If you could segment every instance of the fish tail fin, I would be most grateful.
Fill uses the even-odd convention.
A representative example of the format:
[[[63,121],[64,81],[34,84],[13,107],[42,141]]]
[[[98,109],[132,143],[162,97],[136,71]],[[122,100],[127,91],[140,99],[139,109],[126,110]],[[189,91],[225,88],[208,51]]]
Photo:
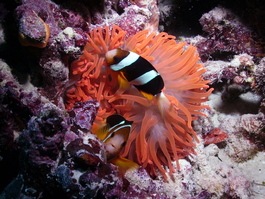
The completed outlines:
[[[173,108],[175,110],[168,98],[167,98],[163,92],[162,92],[158,94],[157,93],[156,98],[158,107],[160,112],[163,118],[165,116],[167,112],[172,110],[173,112]]]
[[[117,166],[118,166],[119,171],[121,176],[125,176],[123,175],[128,171],[133,171],[138,169],[139,167],[140,166],[136,163],[128,159],[121,157],[117,157],[119,158],[116,158],[110,161],[110,163],[115,164]]]
[[[156,95],[156,101],[160,112],[162,117],[165,119],[176,120],[176,119],[183,122],[185,119],[187,127],[191,129],[192,129],[191,123],[193,119],[188,109],[178,101],[175,97],[168,95],[167,96],[162,92]]]

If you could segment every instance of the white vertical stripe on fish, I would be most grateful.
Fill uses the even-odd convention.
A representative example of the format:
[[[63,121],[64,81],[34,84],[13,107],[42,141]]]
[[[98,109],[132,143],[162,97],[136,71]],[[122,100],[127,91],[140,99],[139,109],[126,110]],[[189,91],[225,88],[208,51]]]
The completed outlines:
[[[152,71],[149,71],[145,73],[139,77],[129,82],[132,83],[134,85],[143,85],[147,83],[153,79],[157,76],[160,75],[154,70],[150,70]]]
[[[139,57],[139,55],[133,52],[129,52],[131,53],[119,62],[119,63],[111,65],[110,68],[115,71],[118,71],[130,65],[136,61]]]

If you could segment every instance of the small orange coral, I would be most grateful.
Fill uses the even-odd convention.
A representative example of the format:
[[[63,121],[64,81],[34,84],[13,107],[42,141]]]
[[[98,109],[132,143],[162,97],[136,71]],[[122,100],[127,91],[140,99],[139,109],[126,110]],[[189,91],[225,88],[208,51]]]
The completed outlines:
[[[166,177],[165,165],[169,168],[170,174],[176,170],[172,165],[172,161],[176,161],[192,153],[195,153],[194,149],[195,145],[193,140],[198,141],[196,134],[191,126],[191,122],[196,119],[194,115],[203,115],[200,110],[206,108],[202,103],[206,101],[208,96],[212,91],[212,89],[207,90],[209,81],[203,79],[201,75],[207,70],[203,68],[203,65],[198,63],[199,57],[196,48],[183,42],[176,43],[175,37],[163,32],[158,34],[154,33],[149,34],[148,30],[141,31],[127,39],[125,37],[126,33],[116,25],[111,28],[107,27],[103,29],[99,28],[90,32],[88,36],[89,40],[85,48],[84,53],[79,59],[72,64],[71,69],[72,78],[76,81],[66,92],[66,105],[69,110],[75,102],[96,99],[100,102],[100,108],[95,125],[110,115],[117,112],[125,117],[128,121],[134,121],[130,136],[124,150],[121,155],[143,166],[152,175],[157,175],[158,170]],[[120,87],[117,81],[117,74],[109,69],[105,64],[105,53],[118,47],[129,51],[133,51],[150,61],[163,78],[165,85],[163,92],[172,104],[166,115],[162,116],[158,106],[154,101],[148,100],[133,86],[126,88]]]

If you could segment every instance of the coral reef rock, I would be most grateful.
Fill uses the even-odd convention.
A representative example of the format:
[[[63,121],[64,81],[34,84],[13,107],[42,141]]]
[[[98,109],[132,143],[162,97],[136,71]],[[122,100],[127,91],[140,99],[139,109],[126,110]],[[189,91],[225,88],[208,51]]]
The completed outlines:
[[[15,198],[35,199],[40,198],[64,198],[68,199],[99,198],[208,199],[230,198],[251,199],[265,199],[264,177],[265,167],[264,161],[265,151],[265,86],[264,4],[263,0],[207,1],[201,0],[193,1],[177,0],[113,0],[109,1],[75,0],[28,0],[12,1],[2,0],[0,4],[0,166],[0,199]],[[117,166],[107,162],[104,143],[91,133],[91,128],[98,112],[102,113],[101,104],[93,99],[75,101],[70,108],[66,109],[64,99],[66,90],[82,78],[78,75],[72,77],[70,65],[83,54],[85,46],[89,41],[88,33],[106,26],[119,25],[126,33],[126,39],[145,29],[151,30],[154,34],[162,30],[176,37],[176,41],[186,42],[195,46],[207,71],[203,74],[203,78],[210,81],[209,86],[215,88],[205,105],[211,108],[201,110],[207,117],[192,118],[192,126],[197,135],[199,142],[192,154],[180,159],[178,163],[172,161],[171,168],[165,167],[166,174],[175,169],[177,171],[166,179],[160,174],[152,178],[143,167],[133,171],[126,172],[124,176],[120,176]]]

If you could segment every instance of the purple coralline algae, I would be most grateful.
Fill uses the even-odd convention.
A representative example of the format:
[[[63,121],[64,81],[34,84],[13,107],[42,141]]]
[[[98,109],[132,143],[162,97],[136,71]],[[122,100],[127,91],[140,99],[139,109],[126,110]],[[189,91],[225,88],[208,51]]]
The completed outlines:
[[[93,122],[96,116],[95,112],[96,113],[97,112],[99,105],[99,103],[94,100],[91,100],[91,102],[79,102],[75,103],[75,105],[73,109],[72,109],[68,112],[71,118],[71,119],[73,126],[76,126],[76,128],[81,129],[85,129],[90,130],[92,126],[91,123],[92,120]]]
[[[63,1],[54,1],[27,0],[15,8],[15,14],[16,20],[18,24],[19,40],[22,45],[43,48],[42,50],[32,49],[38,57],[40,69],[38,72],[41,76],[41,82],[43,89],[43,94],[51,100],[55,100],[56,94],[63,84],[68,81],[68,67],[71,62],[79,57],[83,52],[83,48],[87,41],[86,32],[99,26],[103,27],[107,25],[119,25],[126,31],[128,36],[132,35],[145,28],[156,30],[158,25],[158,17],[159,13],[157,8],[156,1],[152,0],[144,1],[110,1],[105,3],[101,1],[93,4],[89,1],[85,2]],[[122,13],[118,15],[118,9]],[[50,89],[55,87],[57,89]],[[116,6],[117,10],[114,9]]]
[[[241,1],[253,15],[249,17],[253,22],[247,24],[233,10],[213,1],[207,6],[203,1],[194,1],[152,0],[118,0],[104,1],[80,0],[74,1],[52,0],[24,0],[22,1],[5,1],[0,3],[0,164],[0,198],[26,198],[30,199],[41,198],[143,198],[168,199],[173,198],[185,199],[250,198],[260,199],[264,198],[264,151],[265,135],[264,131],[265,117],[265,89],[264,85],[265,61],[264,39],[261,38],[264,31],[259,24],[264,24],[264,9],[247,0]],[[115,24],[127,31],[127,37],[147,28],[155,32],[159,29],[181,33],[188,23],[200,30],[196,34],[176,35],[178,39],[183,40],[196,46],[207,71],[204,75],[205,79],[211,80],[211,86],[215,88],[207,103],[212,108],[203,110],[208,117],[200,117],[192,124],[201,141],[195,150],[198,155],[179,160],[181,169],[166,181],[160,175],[153,180],[143,168],[128,172],[122,178],[117,167],[107,162],[104,143],[90,132],[100,104],[96,101],[77,102],[71,110],[66,111],[63,102],[64,89],[71,84],[69,74],[69,64],[83,54],[83,48],[88,40],[87,33],[95,28]],[[215,142],[218,137],[211,143],[206,142],[205,137],[210,136],[215,128],[228,136],[219,143]],[[179,21],[182,15],[189,19],[186,21]],[[194,10],[202,9],[202,13],[193,13]],[[189,16],[197,16],[197,18],[191,20]],[[236,6],[240,10],[246,7]],[[174,26],[176,24],[184,27]]]
[[[88,30],[90,18],[89,11],[86,7],[78,3],[67,3],[58,5],[51,1],[28,0],[24,2],[15,9],[16,18],[19,28],[20,41],[22,45],[33,46],[41,48],[45,47],[44,49],[38,52],[39,60],[39,65],[41,69],[40,73],[43,78],[43,91],[48,98],[52,99],[54,95],[55,90],[50,87],[52,85],[54,86],[65,83],[68,79],[68,64],[82,54],[82,50],[87,41],[85,34]],[[38,50],[34,49],[32,50],[36,51]]]
[[[126,38],[133,35],[137,32],[144,29],[148,28],[154,31],[156,31],[158,27],[159,19],[158,21],[159,12],[156,1],[152,0],[139,0],[135,1],[129,0],[112,0],[110,1],[106,1],[105,9],[105,13],[97,13],[94,18],[94,24],[91,25],[92,29],[98,27],[98,26],[102,27],[114,25],[117,25],[127,32]]]
[[[265,85],[264,87],[265,77],[264,75],[265,71],[265,58],[263,58],[263,60],[262,58],[260,62],[256,67],[256,68],[254,72],[254,78],[255,76],[254,84],[253,86],[257,93],[264,97],[265,93]],[[264,114],[265,112],[264,110],[263,110],[262,111]]]
[[[66,3],[58,1],[35,1],[27,0],[18,5],[13,5],[17,27],[17,39],[26,50],[37,58],[39,64],[32,62],[26,71],[18,70],[18,74],[30,72],[31,82],[27,81],[22,85],[14,78],[9,67],[5,62],[1,60],[1,89],[1,127],[5,130],[1,135],[1,161],[4,165],[9,163],[10,155],[13,155],[15,164],[21,166],[11,167],[1,174],[1,182],[2,198],[12,197],[17,198],[52,198],[56,197],[73,198],[113,198],[126,197],[128,188],[133,192],[131,196],[140,195],[133,187],[120,178],[117,167],[106,162],[104,146],[95,136],[90,133],[90,129],[99,105],[95,100],[82,103],[76,103],[73,109],[67,112],[63,108],[60,97],[60,91],[68,80],[68,64],[82,54],[82,49],[87,41],[86,33],[91,29],[90,23],[96,23],[102,16],[100,5],[95,5],[90,11],[88,6],[93,4],[82,2],[77,3],[70,1]],[[153,4],[146,4],[139,1],[137,6],[129,1],[120,4],[121,8],[126,10],[122,17],[113,18],[113,24],[126,18],[128,23],[123,26],[134,35],[139,30],[143,29],[152,15],[150,10],[145,7],[150,5],[156,9],[154,1],[149,1]],[[1,22],[7,15],[12,22],[12,17],[5,13],[1,17]],[[139,20],[137,26],[130,20],[135,18]],[[155,195],[155,191],[149,191],[147,186],[145,191],[149,196],[151,192]],[[12,62],[12,66],[16,72],[18,66]],[[9,60],[6,52],[2,58]],[[8,39],[3,39],[3,43],[9,43]],[[36,76],[41,78],[37,80]]]
[[[221,57],[222,54],[229,54],[231,55],[235,54],[246,53],[253,56],[260,57],[264,56],[264,48],[254,34],[252,30],[246,27],[235,14],[228,9],[221,7],[217,7],[205,14],[200,18],[200,22],[202,26],[202,30],[208,35],[205,37],[198,36],[194,38],[197,40],[194,44],[198,47],[198,51],[200,54],[203,61],[213,58],[217,56]]]
[[[1,77],[5,75],[6,79],[1,81],[1,89],[2,105],[13,105],[13,108],[22,109],[23,111],[18,112],[13,109],[16,115],[9,111],[7,118],[24,118],[23,121],[6,120],[14,127],[24,122],[27,126],[15,133],[16,128],[11,129],[6,126],[5,134],[1,134],[1,147],[16,150],[20,149],[20,167],[16,177],[4,191],[1,196],[3,198],[10,197],[10,191],[15,189],[14,194],[16,198],[20,197],[37,198],[42,197],[46,198],[58,196],[59,197],[65,196],[67,198],[88,198],[99,197],[104,194],[107,198],[114,197],[121,194],[122,182],[118,175],[117,167],[105,162],[103,147],[95,137],[89,133],[87,127],[90,128],[95,117],[98,103],[94,101],[89,101],[83,104],[84,109],[79,110],[80,103],[68,113],[58,108],[50,102],[40,98],[38,103],[35,103],[35,112],[30,111],[26,112],[30,108],[32,101],[29,101],[29,93],[19,85],[14,85],[15,79],[10,83],[10,71],[1,68]],[[38,93],[30,92],[31,95],[35,95],[41,97]],[[2,162],[6,157],[1,152]],[[18,139],[13,138],[17,134]],[[1,126],[5,128],[5,123]],[[11,110],[11,107],[5,107]],[[4,84],[5,80],[9,81]],[[98,185],[94,184],[98,181]]]

